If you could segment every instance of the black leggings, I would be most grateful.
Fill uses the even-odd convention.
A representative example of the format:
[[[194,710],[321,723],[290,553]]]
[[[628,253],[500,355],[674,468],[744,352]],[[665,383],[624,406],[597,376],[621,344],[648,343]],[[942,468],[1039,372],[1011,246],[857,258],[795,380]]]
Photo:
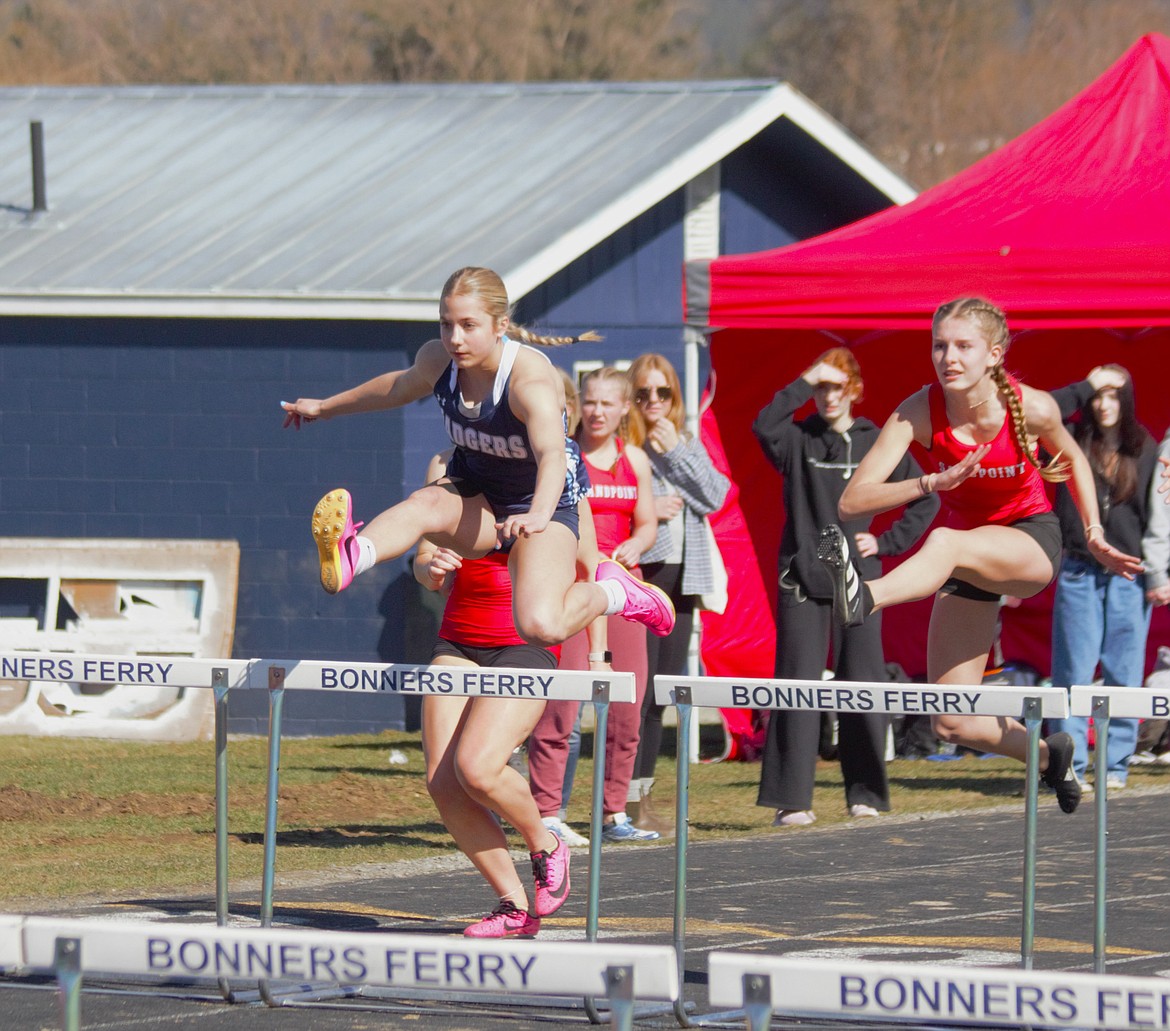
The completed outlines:
[[[633,773],[633,779],[652,778],[661,746],[663,706],[655,703],[652,676],[659,674],[666,676],[685,674],[688,649],[694,621],[694,596],[681,594],[682,564],[649,563],[642,566],[644,579],[660,588],[671,598],[676,610],[676,625],[667,637],[647,634],[648,685],[641,710],[641,736]],[[680,752],[686,745],[679,744]]]

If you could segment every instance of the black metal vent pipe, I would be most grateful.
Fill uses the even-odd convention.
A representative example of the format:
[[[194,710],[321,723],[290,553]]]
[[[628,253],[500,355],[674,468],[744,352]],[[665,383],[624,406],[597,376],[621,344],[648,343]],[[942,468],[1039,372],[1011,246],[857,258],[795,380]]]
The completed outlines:
[[[33,212],[42,212],[47,211],[43,126],[41,121],[32,121],[30,125],[30,134],[32,165]]]

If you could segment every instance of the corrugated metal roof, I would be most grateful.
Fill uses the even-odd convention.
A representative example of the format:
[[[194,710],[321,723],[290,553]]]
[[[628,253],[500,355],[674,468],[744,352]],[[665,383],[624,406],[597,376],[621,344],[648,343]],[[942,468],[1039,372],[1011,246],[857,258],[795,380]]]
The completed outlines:
[[[748,81],[689,83],[240,87],[0,88],[0,314],[178,314],[211,316],[433,318],[440,285],[451,270],[466,264],[488,264],[502,272],[512,297],[519,297],[779,118],[791,117],[895,201],[909,200],[914,193],[818,109],[785,84]],[[32,214],[29,122],[44,123],[48,212]]]

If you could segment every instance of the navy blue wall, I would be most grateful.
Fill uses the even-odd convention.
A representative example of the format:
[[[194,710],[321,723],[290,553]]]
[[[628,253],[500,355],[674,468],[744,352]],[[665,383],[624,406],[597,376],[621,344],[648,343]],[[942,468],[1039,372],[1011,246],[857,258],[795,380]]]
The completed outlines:
[[[297,432],[281,429],[280,399],[327,395],[407,363],[437,324],[204,320],[12,318],[0,320],[0,536],[36,536],[237,539],[242,549],[234,656],[425,662],[437,627],[437,599],[416,586],[403,559],[385,562],[336,598],[322,593],[308,526],[313,503],[329,488],[345,485],[354,496],[356,519],[369,519],[421,483],[429,457],[446,445],[436,407],[426,399],[404,410],[315,423]],[[682,371],[681,291],[683,195],[680,190],[519,300],[515,317],[533,328],[563,335],[595,328],[606,340],[552,351],[553,360],[567,369],[577,360],[618,361],[649,351],[664,353]],[[769,130],[724,162],[721,237],[725,253],[777,246],[867,215],[887,203],[790,126]],[[415,725],[416,713],[397,698],[294,696],[286,701],[286,732],[293,734],[343,733]],[[229,699],[232,732],[264,732],[267,699],[243,692]]]
[[[236,539],[242,548],[234,656],[346,658],[356,660],[403,659],[412,625],[401,617],[414,587],[400,564],[388,563],[338,598],[321,592],[308,527],[312,505],[329,486],[346,485],[369,511],[397,501],[402,493],[405,460],[411,449],[432,453],[435,444],[407,427],[423,420],[422,407],[313,425],[297,433],[283,428],[278,402],[291,395],[324,396],[389,369],[403,366],[428,330],[400,325],[149,319],[0,319],[0,535],[25,536]],[[290,732],[326,732],[354,722],[369,728],[404,722],[400,699],[331,698],[329,711],[313,716],[311,727],[300,725],[301,700],[288,707]],[[259,730],[266,699],[240,694],[230,700],[234,731]]]

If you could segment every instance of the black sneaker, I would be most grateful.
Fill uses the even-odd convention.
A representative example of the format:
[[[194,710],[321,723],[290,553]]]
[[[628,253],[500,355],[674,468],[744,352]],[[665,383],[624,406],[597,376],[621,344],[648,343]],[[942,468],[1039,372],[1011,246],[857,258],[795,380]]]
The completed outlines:
[[[834,601],[834,612],[839,622],[844,626],[849,627],[861,625],[866,617],[863,608],[863,582],[851,558],[846,538],[840,527],[831,523],[823,529],[818,540],[817,558],[828,567],[833,579]]]
[[[1048,767],[1041,776],[1044,783],[1054,790],[1059,806],[1063,812],[1071,814],[1077,809],[1082,797],[1082,789],[1073,768],[1073,762],[1075,747],[1073,739],[1068,733],[1060,732],[1045,738],[1049,753]]]

